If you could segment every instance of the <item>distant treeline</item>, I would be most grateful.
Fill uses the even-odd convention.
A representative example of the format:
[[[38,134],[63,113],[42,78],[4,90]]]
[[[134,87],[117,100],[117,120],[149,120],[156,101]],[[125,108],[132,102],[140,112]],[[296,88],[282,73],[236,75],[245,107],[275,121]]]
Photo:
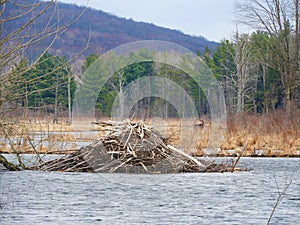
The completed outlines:
[[[225,101],[228,113],[232,114],[244,112],[265,113],[279,109],[287,110],[287,101],[292,101],[295,110],[300,107],[300,96],[299,79],[287,80],[293,84],[288,84],[278,67],[278,55],[274,54],[275,43],[271,36],[264,32],[259,31],[249,35],[237,35],[234,41],[224,40],[218,48],[212,53],[208,47],[204,52],[197,52],[198,56],[206,63],[218,80],[224,91]],[[25,116],[30,112],[48,113],[58,115],[69,110],[76,88],[80,86],[82,75],[92,63],[100,57],[96,54],[92,54],[86,57],[83,64],[74,69],[75,65],[69,65],[64,57],[54,56],[46,53],[34,67],[21,73],[22,75],[10,83],[11,87],[15,89],[14,93],[17,97],[12,96],[10,101],[23,111]],[[202,116],[209,113],[209,105],[205,95],[197,83],[187,74],[176,67],[155,62],[143,62],[130,65],[115,73],[99,92],[96,107],[96,116],[111,116],[112,105],[122,89],[135,80],[148,76],[156,76],[165,77],[176,83],[185,90],[193,100],[199,115]],[[179,113],[170,103],[163,99],[155,97],[146,97],[135,104],[132,115],[137,116],[162,116],[166,118],[177,117]],[[15,68],[16,72],[28,67],[28,60],[24,57]],[[183,99],[181,104],[186,104]]]

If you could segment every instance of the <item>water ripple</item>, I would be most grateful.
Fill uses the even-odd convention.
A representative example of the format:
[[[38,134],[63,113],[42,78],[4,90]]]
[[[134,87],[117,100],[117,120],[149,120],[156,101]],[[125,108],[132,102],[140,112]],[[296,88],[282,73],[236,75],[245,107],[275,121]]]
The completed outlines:
[[[299,159],[276,159],[242,158],[240,166],[253,167],[255,171],[238,173],[194,174],[176,174],[164,179],[163,175],[153,175],[152,179],[156,178],[160,181],[152,185],[124,185],[110,181],[126,175],[126,180],[142,179],[150,175],[136,175],[114,174],[110,175],[77,173],[40,172],[25,171],[19,172],[6,172],[2,174],[0,182],[1,194],[0,224],[147,224],[266,224],[278,196],[277,183],[281,190],[291,178],[293,182],[275,212],[271,224],[295,224],[299,223],[300,193],[300,179],[296,174],[300,172]]]

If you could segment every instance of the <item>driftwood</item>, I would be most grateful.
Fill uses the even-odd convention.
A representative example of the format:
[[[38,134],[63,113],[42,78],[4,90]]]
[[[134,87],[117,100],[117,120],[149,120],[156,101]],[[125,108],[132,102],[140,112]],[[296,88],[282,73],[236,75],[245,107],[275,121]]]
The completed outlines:
[[[0,155],[0,164],[1,164],[7,169],[11,171],[20,171],[20,168],[14,164],[8,161],[7,160],[4,156]]]
[[[97,122],[97,125],[102,126],[107,132],[106,136],[100,138],[89,145],[80,149],[76,152],[64,156],[58,159],[53,160],[31,168],[35,170],[50,171],[83,172],[99,172],[112,173],[116,172],[129,173],[171,173],[194,172],[230,172],[234,168],[230,164],[219,163],[203,160],[199,160],[169,145],[168,138],[163,136],[153,129],[145,125],[142,121],[138,122],[125,121],[119,122],[112,121],[108,122]]]

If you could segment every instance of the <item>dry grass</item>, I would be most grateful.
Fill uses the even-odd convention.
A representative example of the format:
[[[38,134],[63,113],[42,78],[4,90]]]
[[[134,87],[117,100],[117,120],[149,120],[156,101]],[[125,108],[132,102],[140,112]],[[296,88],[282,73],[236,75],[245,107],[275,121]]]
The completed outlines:
[[[300,156],[300,111],[296,112],[293,118],[289,118],[284,112],[280,111],[270,114],[243,114],[227,117],[225,136],[221,146],[221,151],[217,154],[221,156],[235,155],[241,152],[243,146],[247,143],[247,147],[243,154],[247,156],[276,156],[280,157],[293,156]],[[193,130],[193,134],[188,132],[185,133],[184,140],[180,140],[180,132],[184,130],[180,120],[172,119],[167,121],[167,132],[171,137],[172,144],[176,146],[181,145],[188,152],[199,156],[204,155],[208,144],[211,127],[210,121],[206,120],[204,127]],[[198,140],[196,151],[188,144],[194,143],[196,137]]]
[[[221,155],[230,155],[239,153],[244,145],[247,143],[247,148],[243,155],[252,156],[300,156],[300,112],[298,111],[293,118],[288,118],[284,112],[274,112],[273,114],[261,115],[243,114],[229,117],[227,120],[227,128],[225,137],[221,147],[222,151]],[[206,138],[198,144],[198,154],[201,154],[201,149],[205,148]],[[203,129],[204,133],[205,129]]]
[[[244,145],[248,141],[248,145],[245,155],[253,155],[262,154],[268,156],[300,156],[300,112],[298,111],[291,119],[283,112],[276,112],[272,114],[264,115],[253,115],[245,114],[229,118],[227,122],[227,130],[225,140],[221,148],[225,150],[234,149]]]
[[[228,117],[227,119],[225,136],[221,146],[220,156],[235,155],[241,151],[242,147],[247,143],[247,148],[243,155],[252,156],[300,156],[300,110],[290,120],[284,112],[279,111],[271,114],[256,115],[250,114],[242,114]],[[146,120],[145,123],[153,126],[163,134],[170,137],[169,143],[181,149],[188,153],[198,155],[204,155],[210,138],[211,125],[209,120],[205,120],[204,127],[194,126],[195,121],[189,121],[174,119],[163,120],[154,118]],[[91,141],[99,136],[104,135],[104,131],[100,127],[92,126],[92,130],[99,130],[95,137],[87,136],[81,134],[77,138],[72,132],[81,130],[76,127],[65,123],[55,124],[40,122],[32,124],[21,123],[15,126],[16,133],[28,134],[28,132],[59,132],[56,134],[50,134],[44,139],[52,143],[59,142],[71,143],[77,141]],[[28,142],[24,142],[18,149],[29,150],[30,147]],[[0,143],[0,151],[8,151],[8,146],[4,143]],[[41,146],[39,151],[44,152],[49,151],[45,147]],[[102,120],[109,120],[109,118],[102,118]],[[55,151],[60,149],[51,149]],[[88,120],[86,123],[90,123]]]

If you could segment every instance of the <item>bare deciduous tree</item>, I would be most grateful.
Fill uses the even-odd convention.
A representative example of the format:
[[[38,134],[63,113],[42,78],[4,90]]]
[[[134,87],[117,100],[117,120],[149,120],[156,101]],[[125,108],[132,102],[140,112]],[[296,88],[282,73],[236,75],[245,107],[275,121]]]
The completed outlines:
[[[234,90],[236,91],[237,101],[236,112],[238,113],[243,112],[245,104],[245,99],[248,95],[249,91],[254,89],[257,78],[256,74],[252,72],[254,68],[253,60],[253,55],[251,49],[250,36],[245,34],[240,36],[237,33],[235,43],[235,62],[237,70],[236,71],[235,78],[232,79],[234,86]]]
[[[244,0],[238,2],[236,6],[238,12],[240,16],[239,22],[247,25],[255,29],[267,31],[274,41],[271,49],[273,57],[270,58],[269,65],[280,72],[285,94],[286,111],[290,115],[292,114],[295,108],[296,88],[299,84],[299,15],[299,0]]]
[[[18,90],[17,84],[25,85],[20,79],[21,75],[35,67],[44,54],[51,48],[58,36],[79,19],[84,12],[84,10],[78,15],[62,22],[58,6],[56,0],[44,1],[32,0],[28,1],[8,0],[0,0],[0,132],[2,141],[11,146],[11,149],[17,156],[19,163],[18,167],[26,167],[23,163],[20,157],[20,153],[21,147],[17,144],[22,142],[24,138],[30,140],[29,133],[23,134],[23,129],[16,127],[14,123],[8,122],[7,115],[16,108],[15,100],[19,98],[26,98],[27,92],[22,95],[22,93],[15,94],[15,90]],[[49,44],[34,57],[30,53],[33,48],[39,45],[43,41]],[[75,57],[80,54],[87,48],[84,45],[82,51],[73,56],[74,57],[68,61],[63,65],[58,65],[59,68],[53,68],[52,73],[64,67]],[[24,56],[31,56],[30,62],[23,67],[17,68]],[[41,30],[36,29],[36,23],[41,23],[45,24]],[[34,80],[26,80],[26,86],[30,82],[34,82]],[[50,74],[44,74],[45,77]],[[32,146],[35,152],[35,146]]]
[[[13,90],[9,88],[12,84],[12,80],[19,80],[20,75],[33,68],[47,51],[51,48],[58,36],[79,19],[84,11],[80,14],[63,23],[61,21],[59,10],[55,0],[48,1],[46,2],[33,0],[29,1],[1,1],[0,2],[0,73],[0,96],[1,102],[0,106],[1,116],[5,115],[7,111],[7,107],[12,108],[7,106],[12,103],[8,99],[12,100],[12,94]],[[15,69],[23,57],[32,55],[29,53],[42,41],[49,44],[31,60],[27,65],[17,70]],[[43,29],[38,31],[36,28],[36,23],[40,23],[42,21],[47,21]],[[20,98],[20,96],[14,96],[14,100]],[[53,68],[53,71],[60,69],[61,68]],[[70,60],[65,62],[66,64],[70,62]]]

